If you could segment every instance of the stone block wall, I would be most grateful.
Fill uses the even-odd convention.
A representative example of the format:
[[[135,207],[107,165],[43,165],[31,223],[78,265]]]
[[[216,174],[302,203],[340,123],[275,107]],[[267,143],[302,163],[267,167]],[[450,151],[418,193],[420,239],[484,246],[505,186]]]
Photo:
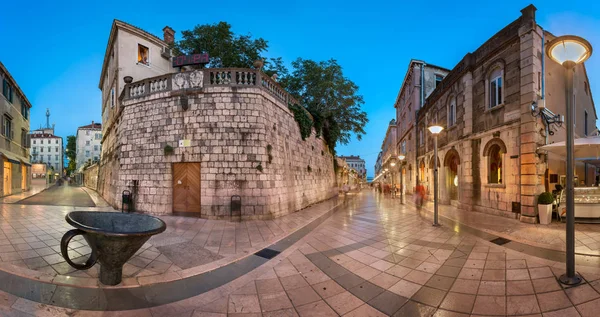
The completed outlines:
[[[99,166],[98,164],[94,164],[84,170],[83,173],[84,186],[85,186],[91,189],[96,190],[98,189],[98,174]]]
[[[315,137],[315,132],[305,140],[301,139],[298,125],[286,105],[267,91],[259,87],[228,87],[224,86],[160,92],[122,102],[122,112],[116,126],[105,138],[101,165],[99,190],[104,198],[114,205],[118,204],[119,194],[125,188],[135,193],[135,210],[155,214],[168,214],[172,212],[173,200],[172,164],[180,162],[199,162],[201,166],[201,205],[200,216],[204,218],[227,218],[230,214],[230,202],[232,194],[241,196],[243,217],[249,219],[265,219],[277,217],[299,210],[317,202],[333,197],[337,193],[332,156],[322,139]],[[190,140],[190,147],[179,147],[179,140]],[[174,148],[173,154],[167,155],[164,151],[166,144]],[[181,105],[182,99],[187,101],[188,109],[184,111]],[[132,187],[135,180],[138,185],[134,191]]]

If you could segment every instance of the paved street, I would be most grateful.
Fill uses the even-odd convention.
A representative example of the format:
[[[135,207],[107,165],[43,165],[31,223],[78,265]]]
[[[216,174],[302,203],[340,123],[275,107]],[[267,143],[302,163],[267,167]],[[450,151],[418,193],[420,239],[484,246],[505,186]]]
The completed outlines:
[[[40,193],[17,202],[17,204],[26,205],[40,205],[63,206],[94,207],[95,206],[94,202],[86,192],[82,188],[75,186],[69,186],[66,182],[61,186],[53,186],[46,190]]]
[[[432,227],[428,212],[419,213],[409,205],[399,206],[397,200],[381,197],[369,191],[363,191],[331,213],[324,209],[312,212],[323,214],[285,239],[267,247],[281,253],[274,258],[252,255],[222,266],[209,272],[186,276],[174,281],[139,286],[124,293],[117,288],[106,288],[100,293],[91,293],[81,288],[61,286],[59,281],[47,282],[44,278],[15,280],[15,283],[0,285],[0,314],[60,316],[107,316],[97,310],[123,311],[119,316],[387,316],[596,316],[600,305],[600,266],[597,261],[579,263],[577,269],[585,279],[585,283],[574,288],[564,288],[555,279],[565,271],[559,250],[538,250],[535,256],[489,242],[494,236],[457,224]],[[45,296],[31,295],[21,289],[47,289]]]

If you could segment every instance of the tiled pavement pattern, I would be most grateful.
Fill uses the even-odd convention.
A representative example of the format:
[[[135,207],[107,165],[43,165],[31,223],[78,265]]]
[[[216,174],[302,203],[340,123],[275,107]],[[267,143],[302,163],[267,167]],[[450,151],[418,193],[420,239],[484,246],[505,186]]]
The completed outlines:
[[[32,179],[31,185],[31,189],[28,191],[12,195],[7,196],[0,198],[0,203],[14,203],[18,201],[37,194],[43,191],[52,184],[46,184],[45,179]]]
[[[439,205],[439,214],[469,226],[485,230],[491,233],[528,244],[561,251],[565,251],[565,223],[558,222],[555,218],[550,225],[531,224],[523,223],[518,220],[482,213],[465,211],[449,205]],[[576,223],[575,227],[576,231],[576,239],[575,244],[577,253],[593,255],[600,255],[600,224],[594,224]],[[424,206],[428,211],[433,211],[433,203],[430,202]],[[413,196],[408,195],[406,199],[407,203],[412,206]],[[399,201],[399,197],[394,200]]]
[[[132,286],[178,279],[218,267],[252,253],[281,238],[331,209],[336,201],[331,200],[326,202],[274,220],[234,222],[171,216],[160,216],[167,224],[167,230],[161,234],[153,237],[142,248],[124,267],[123,284]],[[13,204],[0,204],[0,265],[2,269],[9,272],[25,268],[48,274],[55,283],[83,286],[97,286],[98,265],[86,271],[78,271],[72,268],[65,262],[60,253],[60,240],[64,233],[73,228],[63,219],[67,213],[74,210],[113,210],[109,207],[83,208],[60,206],[28,206]],[[72,240],[69,246],[70,257],[77,262],[85,262],[91,251],[82,237],[78,236]],[[195,256],[179,256],[183,247],[188,251],[197,250]]]
[[[410,207],[397,205],[396,201],[378,198],[369,192],[363,192],[358,198],[341,210],[303,239],[263,266],[230,283],[212,291],[182,301],[145,310],[109,313],[76,311],[41,305],[0,292],[0,315],[4,312],[20,316],[40,315],[49,316],[179,316],[210,317],[237,316],[477,316],[597,316],[600,309],[600,269],[581,266],[577,267],[586,280],[584,284],[566,289],[556,281],[556,277],[564,272],[564,264],[532,257],[490,243],[461,232],[459,227],[432,227],[430,220],[422,218]]]

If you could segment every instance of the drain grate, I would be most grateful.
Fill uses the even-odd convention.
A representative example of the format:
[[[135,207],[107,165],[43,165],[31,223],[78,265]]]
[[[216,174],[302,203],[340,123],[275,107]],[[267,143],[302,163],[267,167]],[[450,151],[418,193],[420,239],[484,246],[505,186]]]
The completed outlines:
[[[507,239],[499,237],[497,238],[489,241],[491,242],[498,245],[503,245],[507,243],[513,241],[508,239]]]
[[[262,257],[266,259],[271,259],[281,253],[280,251],[272,250],[274,249],[265,248],[255,253],[255,255]]]

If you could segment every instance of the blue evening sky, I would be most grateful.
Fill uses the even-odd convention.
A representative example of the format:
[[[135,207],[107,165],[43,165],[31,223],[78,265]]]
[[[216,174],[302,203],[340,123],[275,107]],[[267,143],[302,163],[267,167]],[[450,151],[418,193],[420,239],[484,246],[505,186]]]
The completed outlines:
[[[56,133],[63,137],[74,134],[79,126],[101,121],[100,91],[98,87],[99,75],[112,20],[118,18],[162,37],[162,28],[167,24],[177,31],[189,29],[198,24],[226,21],[233,25],[234,32],[251,34],[269,41],[269,56],[282,56],[288,63],[298,57],[317,60],[336,58],[344,68],[345,74],[359,85],[370,121],[366,127],[367,134],[361,142],[354,140],[348,145],[338,147],[338,154],[357,154],[366,159],[368,175],[372,177],[374,164],[389,121],[395,116],[393,105],[410,59],[415,58],[451,69],[468,52],[474,50],[503,27],[520,16],[520,10],[532,2],[523,0],[485,1],[436,0],[424,1],[357,1],[353,0],[335,1],[246,1],[121,1],[105,0],[94,5],[91,1],[34,1],[4,1],[0,9],[0,58],[19,84],[32,104],[31,127],[36,128],[45,123],[46,108],[51,108],[51,123],[56,123]],[[600,51],[600,1],[580,0],[563,1],[547,0],[536,2],[538,24],[556,35],[571,33],[585,37]],[[592,91],[596,97],[600,96],[600,53],[595,53],[587,63]]]

